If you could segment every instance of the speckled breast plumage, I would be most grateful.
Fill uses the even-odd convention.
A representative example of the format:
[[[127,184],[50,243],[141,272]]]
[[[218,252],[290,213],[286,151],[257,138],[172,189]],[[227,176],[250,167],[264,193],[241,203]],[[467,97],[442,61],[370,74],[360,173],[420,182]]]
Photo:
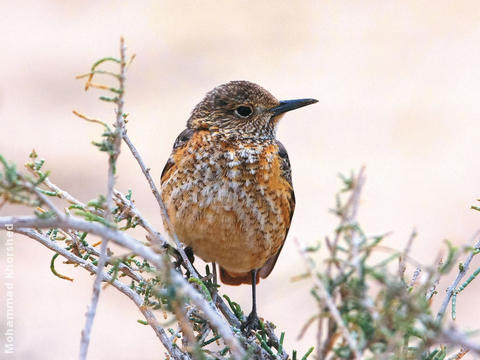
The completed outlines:
[[[186,130],[178,138],[171,156],[163,173],[161,191],[174,230],[181,241],[188,246],[205,261],[214,261],[230,273],[244,273],[261,267],[279,252],[287,234],[293,212],[294,203],[288,158],[282,157],[283,146],[274,139],[242,139],[242,141],[233,141],[221,134],[206,130],[192,131]]]

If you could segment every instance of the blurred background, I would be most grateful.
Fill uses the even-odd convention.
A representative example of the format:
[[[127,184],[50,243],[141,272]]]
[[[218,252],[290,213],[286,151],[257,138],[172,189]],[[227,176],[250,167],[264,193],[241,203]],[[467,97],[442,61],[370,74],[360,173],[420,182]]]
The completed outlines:
[[[293,237],[312,244],[332,233],[337,220],[328,212],[340,183],[336,174],[366,166],[367,180],[361,203],[359,218],[369,235],[393,231],[384,244],[402,250],[413,227],[420,233],[412,248],[412,257],[424,263],[431,263],[444,246],[444,238],[463,245],[480,226],[480,213],[469,209],[480,196],[479,138],[480,128],[480,4],[476,1],[322,1],[129,1],[29,1],[0,3],[0,154],[22,165],[33,147],[47,162],[45,168],[52,170],[51,180],[86,202],[106,190],[106,157],[89,143],[100,138],[101,128],[71,115],[74,108],[89,116],[113,122],[113,106],[96,100],[100,91],[83,92],[83,83],[73,77],[88,71],[92,63],[103,56],[117,56],[120,36],[124,35],[130,52],[138,54],[128,73],[126,101],[129,133],[157,181],[176,137],[183,128],[192,108],[214,86],[232,80],[250,80],[263,86],[280,99],[315,97],[320,103],[285,115],[279,127],[278,137],[288,149],[292,165],[297,204],[290,235],[273,273],[258,288],[259,315],[276,323],[280,331],[286,331],[286,347],[304,353],[315,341],[315,329],[309,330],[301,341],[296,339],[304,322],[316,312],[308,281],[290,282],[291,277],[304,271]],[[34,241],[15,234],[15,309],[16,355],[18,359],[77,359],[84,314],[91,295],[92,278],[84,272],[58,262],[58,270],[75,279],[74,284],[54,277],[49,270],[51,252]],[[89,351],[90,359],[162,359],[164,351],[151,329],[136,322],[141,316],[131,301],[109,288],[101,296]],[[157,206],[133,159],[125,148],[119,166],[118,190],[132,189],[138,206],[156,226],[162,227]],[[480,312],[476,311],[480,284],[477,280],[458,297],[457,324],[467,329],[478,327]],[[224,287],[224,291],[236,298],[247,311],[250,307],[250,287]],[[3,207],[0,215],[25,214],[25,208]],[[440,283],[438,303],[448,283]],[[4,245],[0,257],[4,266]]]

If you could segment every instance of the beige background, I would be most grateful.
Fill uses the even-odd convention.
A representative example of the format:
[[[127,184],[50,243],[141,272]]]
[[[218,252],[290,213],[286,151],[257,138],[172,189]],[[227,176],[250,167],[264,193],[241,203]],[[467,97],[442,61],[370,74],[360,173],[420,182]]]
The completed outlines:
[[[129,132],[157,180],[177,134],[183,129],[191,108],[214,86],[235,79],[253,80],[281,99],[316,97],[320,103],[284,116],[277,135],[289,150],[297,199],[297,207],[287,244],[272,275],[259,288],[260,315],[277,323],[279,329],[287,331],[286,344],[304,353],[314,341],[315,333],[311,329],[302,341],[295,341],[302,325],[315,311],[307,282],[293,283],[288,279],[304,270],[292,240],[293,236],[312,243],[331,233],[336,221],[328,212],[339,184],[336,175],[366,165],[368,178],[359,216],[369,234],[393,231],[386,244],[401,250],[413,226],[420,232],[411,254],[422,262],[431,262],[447,238],[462,245],[480,225],[480,214],[468,208],[480,197],[479,137],[480,129],[480,4],[476,1],[378,1],[223,1],[43,1],[1,2],[0,7],[0,153],[21,165],[33,146],[46,161],[55,182],[87,201],[105,190],[106,157],[88,143],[99,138],[100,128],[72,116],[72,108],[112,122],[112,107],[96,100],[99,91],[83,92],[82,82],[74,80],[74,75],[88,71],[90,64],[100,57],[117,53],[119,35],[124,35],[131,51],[138,55],[129,73],[126,111],[130,113]],[[49,271],[50,252],[35,242],[16,235],[16,342],[18,359],[77,359],[80,334],[92,284],[91,277],[74,268],[59,264],[61,271],[76,278],[74,284],[55,278]],[[110,289],[102,295],[90,350],[91,359],[162,359],[163,350],[150,329],[135,323],[140,314],[127,299]],[[161,226],[157,208],[132,158],[125,152],[119,167],[119,190],[133,189],[138,204],[157,226]],[[476,329],[480,319],[477,303],[480,285],[477,280],[458,298],[458,325]],[[250,306],[249,287],[224,288],[238,299],[247,310]],[[1,208],[0,214],[23,213],[23,208]]]

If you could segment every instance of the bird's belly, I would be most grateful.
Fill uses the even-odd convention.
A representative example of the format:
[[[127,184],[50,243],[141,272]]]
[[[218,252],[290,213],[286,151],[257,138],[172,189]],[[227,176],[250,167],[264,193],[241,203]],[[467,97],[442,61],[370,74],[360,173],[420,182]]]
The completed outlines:
[[[174,229],[181,241],[187,245],[192,247],[196,255],[208,262],[216,262],[228,271],[237,272],[246,272],[260,267],[279,250],[284,240],[286,232],[286,222],[282,213],[282,197],[273,190],[269,193],[263,193],[250,184],[251,188],[229,182],[218,182],[200,187],[186,186],[175,189],[171,195],[170,199],[182,199],[174,205],[170,201],[167,206]]]

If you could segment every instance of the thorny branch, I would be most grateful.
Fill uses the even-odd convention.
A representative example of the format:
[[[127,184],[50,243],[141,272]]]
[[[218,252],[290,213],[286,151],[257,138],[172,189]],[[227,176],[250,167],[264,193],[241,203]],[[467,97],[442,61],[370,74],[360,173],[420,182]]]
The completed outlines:
[[[115,100],[116,108],[116,117],[114,137],[112,142],[113,148],[111,149],[108,164],[108,178],[106,204],[105,219],[107,223],[112,223],[113,193],[115,183],[116,163],[120,153],[122,135],[124,132],[124,113],[123,113],[126,72],[126,48],[123,37],[120,39],[120,69],[118,78],[119,84],[118,96]],[[80,360],[86,359],[87,355],[91,332],[95,316],[101,290],[102,274],[103,269],[106,263],[107,253],[108,238],[104,237],[102,241],[96,276],[94,282],[91,301],[86,314],[86,321],[81,340],[80,353]],[[88,82],[86,88],[88,90]]]
[[[128,199],[119,191],[114,189],[115,201],[119,203],[123,208],[137,219],[142,227],[147,231],[153,243],[157,246],[157,250],[162,249],[167,243],[167,242],[158,231],[155,230],[148,220],[143,217],[140,212],[136,207],[133,202]]]
[[[340,329],[354,355],[354,359],[360,360],[364,358],[359,352],[356,340],[352,336],[349,331],[342,318],[334,301],[321,280],[314,273],[315,269],[313,264],[307,256],[304,249],[305,247],[300,245],[299,239],[295,239],[300,253],[307,267],[307,271],[313,280],[319,296],[322,301],[327,307],[336,324]],[[354,223],[359,203],[361,191],[365,180],[364,175],[365,168],[363,166],[351,186],[353,190],[351,195],[346,203],[340,216],[341,220],[338,229],[346,225],[351,225]],[[354,258],[352,260],[359,276],[361,273],[359,262],[358,240],[352,235],[352,254]],[[321,359],[325,356],[324,351],[326,347],[322,342],[321,338],[323,327],[323,318],[320,318],[319,329],[319,333],[317,347],[317,357]],[[335,248],[339,240],[340,232],[337,232],[334,242]]]
[[[331,314],[337,325],[341,330],[344,336],[347,341],[350,348],[354,354],[354,358],[357,360],[363,359],[362,355],[358,352],[357,345],[356,341],[351,335],[342,318],[337,307],[332,298],[321,281],[314,274],[314,269],[311,265],[311,263],[307,257],[303,248],[298,241],[298,239],[296,239],[298,249],[304,260],[305,264],[307,264],[307,270],[313,280],[315,285],[318,290],[318,294],[320,298],[324,302]]]
[[[84,268],[92,274],[96,274],[100,273],[102,281],[105,281],[111,284],[115,288],[127,296],[134,302],[145,317],[148,323],[152,328],[170,355],[176,359],[181,359],[186,358],[184,353],[179,348],[174,346],[154,315],[152,311],[145,306],[142,297],[130,288],[118,280],[116,280],[111,276],[102,271],[98,272],[98,267],[60,246],[55,242],[51,241],[49,238],[34,230],[26,228],[14,228],[13,231],[31,238],[37,241],[51,250],[61,255],[72,263],[76,264]]]
[[[447,288],[447,293],[437,314],[437,320],[441,321],[445,313],[446,309],[460,282],[467,273],[469,269],[471,261],[475,255],[474,249],[480,249],[480,230],[473,235],[471,243],[475,241],[475,239],[479,238],[475,244],[473,250],[469,254],[463,264],[462,269],[457,276],[451,286]]]
[[[326,258],[327,266],[324,271],[318,270],[311,254],[317,252],[319,247],[308,247],[297,245],[307,267],[307,272],[304,276],[312,279],[313,285],[312,292],[319,305],[318,314],[310,318],[303,327],[300,336],[317,320],[317,359],[360,359],[373,352],[383,358],[419,359],[424,360],[443,359],[456,348],[454,359],[459,359],[469,351],[477,352],[480,347],[469,339],[466,334],[452,329],[447,330],[442,328],[441,315],[435,320],[430,307],[430,299],[436,293],[435,288],[442,274],[447,273],[453,267],[458,256],[457,249],[448,243],[449,251],[444,262],[436,261],[436,266],[422,266],[408,256],[417,232],[413,229],[403,253],[390,249],[391,255],[384,260],[372,262],[368,259],[373,250],[390,250],[378,244],[386,235],[366,236],[355,217],[364,180],[363,168],[357,176],[346,177],[341,175],[345,188],[337,194],[336,206],[332,211],[340,220],[332,240],[326,239],[328,254]],[[459,265],[460,273],[452,286],[448,289],[447,296],[439,314],[443,314],[451,298],[468,285],[480,271],[478,268],[460,287],[460,281],[468,270],[472,257],[480,252],[480,239],[464,263]],[[404,274],[409,264],[416,266],[412,281],[405,281]],[[399,259],[397,272],[393,273],[386,267],[394,259]],[[424,275],[417,285],[421,269],[425,269]],[[377,286],[372,291],[372,282],[377,282]],[[448,353],[445,345],[449,345]],[[321,258],[326,259],[323,253]]]
[[[108,228],[99,224],[86,221],[72,217],[65,218],[64,220],[56,218],[50,219],[40,219],[31,215],[30,217],[0,217],[0,228],[8,225],[12,225],[14,229],[41,228],[61,228],[65,230],[72,229],[88,232],[108,239],[142,257],[153,264],[160,272],[165,271],[165,266],[161,256],[139,242],[120,231]],[[244,351],[233,334],[229,326],[221,318],[217,312],[212,309],[212,304],[208,302],[196,292],[192,286],[187,282],[176,272],[172,272],[173,284],[177,286],[179,290],[184,292],[205,315],[209,320],[213,327],[221,334],[225,341],[231,348],[233,353],[240,359],[243,355]]]
[[[167,231],[170,233],[174,240],[177,250],[180,254],[184,263],[187,267],[191,275],[198,278],[198,274],[190,262],[176,234],[173,230],[165,205],[155,184],[150,174],[150,168],[147,168],[144,162],[136,148],[129,138],[126,131],[122,136],[125,142],[129,148],[132,154],[137,161],[143,173],[146,178],[152,192],[156,199],[161,211],[162,216],[164,220],[167,225]]]

